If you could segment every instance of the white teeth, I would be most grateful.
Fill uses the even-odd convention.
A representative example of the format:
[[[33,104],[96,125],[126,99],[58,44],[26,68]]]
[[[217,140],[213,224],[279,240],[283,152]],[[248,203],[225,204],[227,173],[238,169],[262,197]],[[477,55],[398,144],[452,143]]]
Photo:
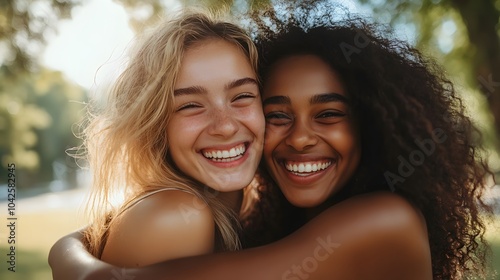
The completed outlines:
[[[300,163],[302,164],[299,164],[299,167],[298,172],[304,172],[305,170],[304,164]]]
[[[241,156],[246,150],[245,146],[243,145],[242,145],[238,147],[234,147],[229,150],[223,150],[203,152],[203,155],[207,158],[216,160],[221,159],[225,159],[237,157]]]
[[[312,167],[311,164],[307,164],[305,168],[306,173],[307,172],[311,172],[312,171]]]
[[[287,163],[285,166],[288,171],[298,173],[308,173],[320,171],[325,169],[329,166],[330,166],[332,162],[330,160],[329,162],[317,163],[308,162],[296,164]]]

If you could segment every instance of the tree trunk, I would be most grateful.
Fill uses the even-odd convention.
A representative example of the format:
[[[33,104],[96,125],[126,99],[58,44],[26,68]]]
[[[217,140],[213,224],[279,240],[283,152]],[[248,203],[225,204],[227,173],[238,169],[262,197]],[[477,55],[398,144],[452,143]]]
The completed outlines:
[[[496,135],[500,137],[500,37],[496,27],[499,23],[500,13],[495,6],[495,0],[451,0],[451,5],[458,10],[467,28],[468,35],[474,55],[473,68],[476,78],[477,85],[487,98],[493,117],[494,115]]]

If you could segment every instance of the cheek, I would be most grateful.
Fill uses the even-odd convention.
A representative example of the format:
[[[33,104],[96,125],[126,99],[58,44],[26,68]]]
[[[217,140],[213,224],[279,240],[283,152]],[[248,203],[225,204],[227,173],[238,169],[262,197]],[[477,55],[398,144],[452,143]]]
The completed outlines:
[[[256,105],[238,109],[233,113],[239,118],[240,122],[244,124],[252,133],[258,137],[261,142],[264,140],[265,126],[265,121],[262,109],[260,103],[256,103]]]
[[[191,148],[203,129],[204,125],[204,121],[200,118],[177,118],[173,117],[170,121],[167,128],[167,138],[172,155],[182,152],[185,147],[191,146]]]
[[[203,130],[206,125],[207,116],[203,115],[198,116],[194,116],[186,117],[181,116],[172,118],[169,123],[167,128],[167,132],[171,135],[181,135],[188,134],[187,135],[199,133]]]
[[[268,125],[266,125],[264,145],[264,157],[266,161],[270,161],[272,156],[273,151],[277,148],[282,141],[283,141],[285,133],[282,128],[274,126]]]
[[[352,125],[349,123],[343,123],[338,125],[333,129],[329,130],[324,136],[325,139],[329,139],[330,144],[343,156],[348,156],[352,154],[358,154],[360,150],[360,143],[358,133],[354,130]]]

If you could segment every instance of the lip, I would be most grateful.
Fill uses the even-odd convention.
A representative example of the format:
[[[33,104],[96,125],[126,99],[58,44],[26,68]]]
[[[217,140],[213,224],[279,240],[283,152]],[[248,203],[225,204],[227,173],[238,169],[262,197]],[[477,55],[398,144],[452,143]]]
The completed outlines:
[[[231,144],[212,146],[198,150],[198,154],[209,163],[214,166],[218,168],[232,168],[237,167],[245,162],[249,155],[249,150],[251,146],[251,142],[239,142]],[[236,159],[224,162],[225,161],[215,161],[204,156],[203,152],[207,150],[211,151],[216,150],[229,150],[235,147],[242,146],[240,145],[244,145],[245,151],[241,156]]]

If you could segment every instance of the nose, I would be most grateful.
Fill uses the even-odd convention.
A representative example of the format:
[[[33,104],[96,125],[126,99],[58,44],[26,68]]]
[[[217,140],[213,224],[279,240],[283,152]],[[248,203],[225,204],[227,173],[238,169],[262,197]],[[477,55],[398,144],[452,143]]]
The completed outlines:
[[[296,120],[293,125],[290,129],[289,133],[285,139],[285,143],[289,146],[293,148],[297,151],[303,151],[317,144],[318,142],[317,136],[315,135],[314,131],[311,130],[310,126],[307,121],[303,120]]]
[[[210,135],[222,137],[227,138],[234,136],[237,132],[239,130],[238,123],[235,117],[234,113],[233,113],[226,109],[214,109],[211,117],[212,119],[208,128],[208,132]]]

